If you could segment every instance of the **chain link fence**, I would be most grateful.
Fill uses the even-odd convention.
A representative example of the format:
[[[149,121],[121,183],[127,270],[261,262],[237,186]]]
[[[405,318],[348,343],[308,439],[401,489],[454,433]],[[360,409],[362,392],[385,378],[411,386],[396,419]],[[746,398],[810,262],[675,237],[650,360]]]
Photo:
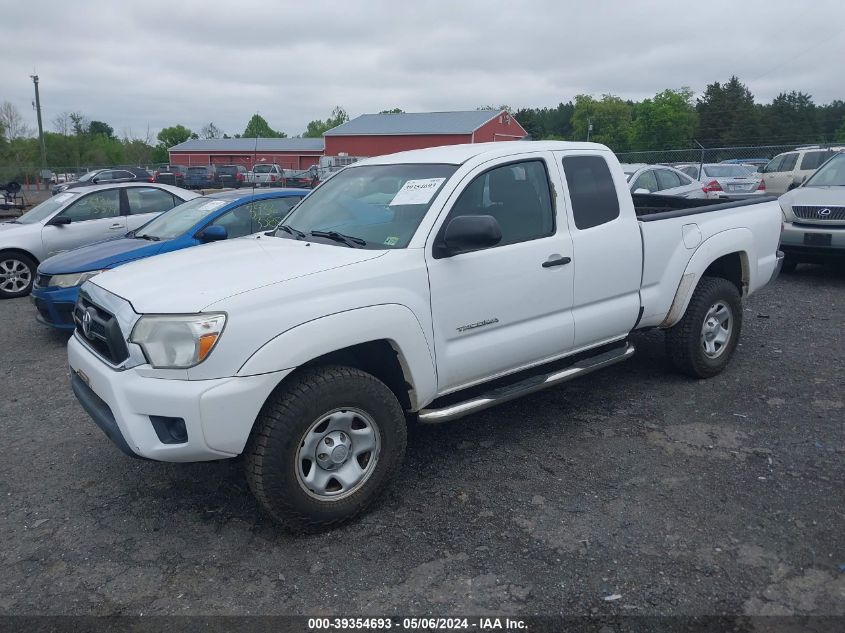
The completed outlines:
[[[623,152],[616,153],[618,160],[623,163],[665,164],[670,165],[697,163],[716,163],[728,161],[762,166],[776,155],[802,148],[834,149],[843,145],[834,143],[822,144],[807,144],[796,143],[792,144],[764,145],[707,148],[699,147],[684,149]]]

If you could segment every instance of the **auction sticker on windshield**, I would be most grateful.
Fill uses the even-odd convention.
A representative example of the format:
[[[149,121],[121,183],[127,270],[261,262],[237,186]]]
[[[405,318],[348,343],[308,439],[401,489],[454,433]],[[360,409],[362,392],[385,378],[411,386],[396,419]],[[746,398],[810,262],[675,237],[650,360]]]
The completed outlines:
[[[396,194],[389,204],[389,206],[427,204],[431,199],[440,186],[445,180],[445,178],[432,178],[426,179],[408,180]]]

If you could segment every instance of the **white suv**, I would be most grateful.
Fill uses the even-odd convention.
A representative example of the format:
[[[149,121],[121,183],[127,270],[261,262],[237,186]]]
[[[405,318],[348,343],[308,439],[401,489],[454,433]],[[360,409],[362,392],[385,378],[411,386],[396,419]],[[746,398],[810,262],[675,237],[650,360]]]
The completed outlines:
[[[809,146],[780,154],[774,157],[762,170],[765,189],[768,195],[779,196],[798,186],[835,152],[845,149],[837,147],[829,148],[822,148],[818,146]]]

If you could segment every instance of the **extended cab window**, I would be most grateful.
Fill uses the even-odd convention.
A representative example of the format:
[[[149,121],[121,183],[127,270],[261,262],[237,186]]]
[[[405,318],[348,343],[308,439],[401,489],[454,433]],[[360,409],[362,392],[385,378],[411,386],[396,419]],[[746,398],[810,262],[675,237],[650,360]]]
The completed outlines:
[[[62,216],[70,218],[74,222],[116,217],[120,215],[119,189],[116,188],[92,193],[85,196],[73,204],[61,213]]]
[[[574,223],[579,230],[588,229],[612,221],[619,216],[620,209],[614,182],[606,161],[601,156],[565,156],[562,162],[571,200]]]
[[[502,237],[499,246],[531,240],[554,234],[554,212],[552,206],[548,178],[544,161],[535,160],[501,166],[490,170],[476,177],[461,193],[444,225],[452,218],[463,215],[490,215],[496,219],[501,229]]]

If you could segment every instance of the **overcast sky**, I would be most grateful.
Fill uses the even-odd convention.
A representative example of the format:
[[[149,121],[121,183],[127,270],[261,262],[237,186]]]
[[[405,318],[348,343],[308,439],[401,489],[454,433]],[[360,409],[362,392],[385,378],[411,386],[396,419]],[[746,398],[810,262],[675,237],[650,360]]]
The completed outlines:
[[[760,101],[769,101],[781,91],[800,90],[812,94],[817,104],[845,98],[845,1],[817,0],[807,3],[777,0],[687,1],[465,1],[438,2],[383,0],[334,2],[323,0],[267,1],[174,0],[52,2],[4,2],[0,43],[0,99],[14,102],[34,128],[32,73],[39,74],[45,129],[53,129],[51,120],[62,111],[77,111],[138,137],[179,122],[197,131],[210,120],[228,134],[241,133],[250,115],[259,111],[272,127],[292,135],[300,134],[311,119],[324,119],[338,103],[352,116],[397,107],[410,111],[473,109],[486,104],[520,107],[553,106],[583,93],[641,99],[665,88],[688,86],[699,93],[708,83],[739,75]]]

